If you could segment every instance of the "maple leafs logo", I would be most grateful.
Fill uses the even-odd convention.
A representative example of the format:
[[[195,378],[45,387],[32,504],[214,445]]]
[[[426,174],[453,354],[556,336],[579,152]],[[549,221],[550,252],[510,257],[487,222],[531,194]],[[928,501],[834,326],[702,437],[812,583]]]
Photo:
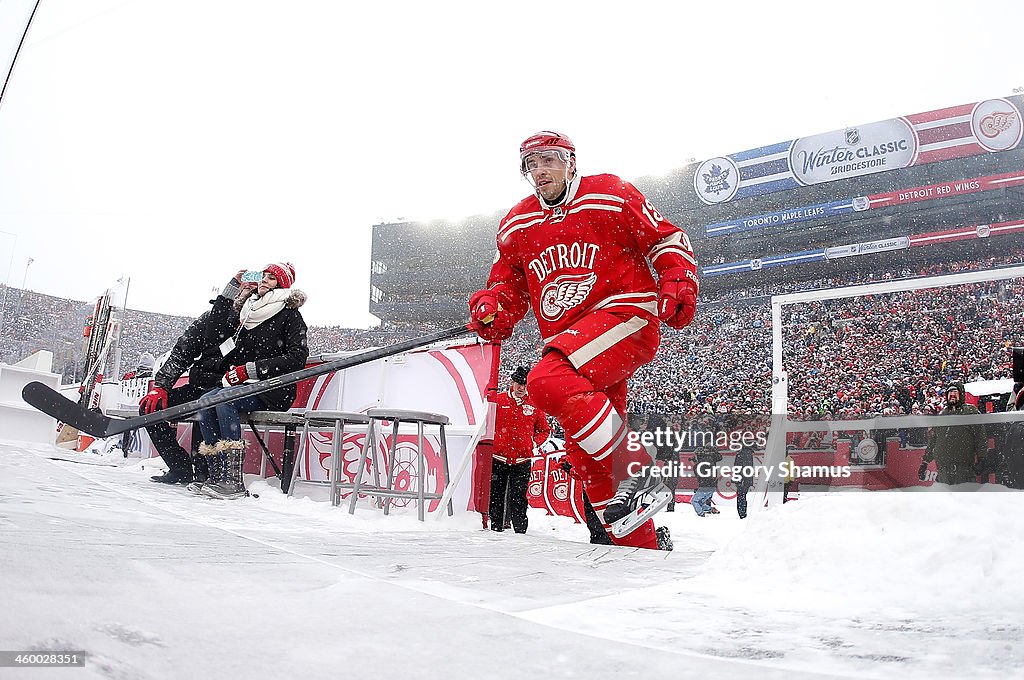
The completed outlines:
[[[710,193],[718,193],[722,191],[727,191],[731,188],[728,180],[730,172],[729,168],[723,169],[719,164],[712,164],[710,171],[702,174],[702,177],[706,186],[705,192]]]
[[[595,273],[591,272],[587,274],[567,275],[560,276],[543,287],[540,297],[541,315],[546,321],[554,321],[561,317],[565,312],[582,304],[589,295],[598,279]]]

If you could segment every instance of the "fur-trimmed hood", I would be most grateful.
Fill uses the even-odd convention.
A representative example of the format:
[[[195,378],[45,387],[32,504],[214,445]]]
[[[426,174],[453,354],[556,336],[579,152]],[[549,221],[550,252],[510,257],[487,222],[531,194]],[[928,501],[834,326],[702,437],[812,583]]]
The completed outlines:
[[[303,291],[293,288],[285,304],[286,308],[294,309],[298,309],[306,303],[308,296]]]

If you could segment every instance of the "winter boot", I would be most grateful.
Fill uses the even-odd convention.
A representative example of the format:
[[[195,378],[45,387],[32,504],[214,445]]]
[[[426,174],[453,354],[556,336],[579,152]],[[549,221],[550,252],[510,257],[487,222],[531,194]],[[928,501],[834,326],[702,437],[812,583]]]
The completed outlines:
[[[191,477],[188,473],[175,470],[168,470],[167,472],[161,475],[156,475],[151,477],[151,480],[155,482],[169,484],[186,484],[191,481]]]
[[[186,489],[197,494],[201,494],[204,487],[208,484],[216,482],[219,478],[221,467],[218,453],[215,445],[211,445],[203,443],[199,447],[197,459],[202,459],[202,462],[197,462],[194,468],[199,469],[201,465],[206,470],[208,474],[205,480],[197,478],[186,486]]]
[[[191,462],[193,473],[193,480],[200,482],[206,482],[209,477],[209,471],[207,461],[207,457],[197,453],[191,457]]]
[[[674,547],[668,526],[661,526],[656,529],[657,542],[659,550],[668,551],[672,551]]]
[[[651,475],[651,466],[644,466],[641,472],[634,476],[628,476],[619,483],[616,493],[604,510],[604,521],[610,525],[610,533],[615,537],[620,538],[629,534],[666,506],[670,501],[673,495],[666,485],[660,482],[658,477]]]
[[[224,468],[223,480],[215,484],[210,484],[203,487],[203,493],[209,497],[228,500],[241,498],[248,495],[243,482],[243,467],[246,444],[245,440],[222,440],[216,445]]]

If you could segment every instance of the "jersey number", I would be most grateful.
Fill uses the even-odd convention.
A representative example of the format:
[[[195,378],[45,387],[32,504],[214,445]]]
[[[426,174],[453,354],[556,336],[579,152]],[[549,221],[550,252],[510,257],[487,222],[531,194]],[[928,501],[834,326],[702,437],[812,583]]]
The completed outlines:
[[[648,199],[645,199],[645,202],[642,208],[643,213],[656,228],[664,219],[662,216],[654,207]]]

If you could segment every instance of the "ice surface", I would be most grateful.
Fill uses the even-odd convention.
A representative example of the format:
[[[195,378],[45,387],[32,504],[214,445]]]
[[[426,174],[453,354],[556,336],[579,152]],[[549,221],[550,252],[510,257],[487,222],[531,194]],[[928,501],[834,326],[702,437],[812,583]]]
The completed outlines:
[[[685,504],[657,518],[672,528],[677,550],[672,554],[588,545],[585,527],[532,510],[529,535],[484,532],[475,513],[420,523],[411,514],[386,517],[368,505],[353,516],[318,501],[285,497],[269,483],[250,478],[250,486],[260,497],[231,502],[214,500],[148,481],[160,460],[115,467],[51,460],[57,449],[0,444],[0,649],[79,649],[90,655],[85,669],[0,669],[0,678],[279,678],[291,677],[564,678],[673,677],[758,678],[1024,676],[1024,494],[883,493],[810,496],[742,522],[732,514],[698,518]]]

